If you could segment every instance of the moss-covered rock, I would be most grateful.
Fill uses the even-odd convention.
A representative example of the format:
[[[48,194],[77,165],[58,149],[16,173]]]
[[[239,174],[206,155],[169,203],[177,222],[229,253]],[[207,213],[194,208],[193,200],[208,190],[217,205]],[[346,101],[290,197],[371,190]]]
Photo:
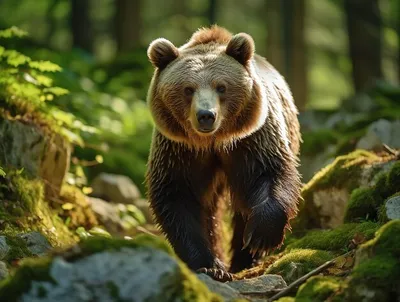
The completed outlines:
[[[334,258],[334,256],[332,253],[325,251],[306,249],[296,249],[288,252],[282,257],[272,264],[266,271],[266,273],[271,274],[278,274],[282,276],[286,282],[290,283],[302,276],[306,274],[320,265]]]
[[[295,298],[296,302],[317,302],[330,301],[327,299],[334,294],[340,289],[342,281],[338,278],[330,277],[316,276],[310,278],[307,282],[300,287]]]
[[[353,223],[345,224],[335,229],[331,230],[318,230],[310,231],[303,237],[299,239],[288,245],[287,250],[303,248],[323,250],[332,251],[341,251],[346,250],[349,244],[356,234],[362,234],[365,239],[371,239],[380,225],[378,223],[370,222],[366,222],[362,223]]]
[[[377,233],[375,238],[362,245],[357,251],[355,268],[350,277],[347,288],[344,292],[345,301],[395,301],[400,296],[400,289],[399,285],[400,275],[400,220],[394,220],[381,227]]]
[[[386,173],[399,162],[392,156],[378,156],[373,153],[363,150],[357,150],[349,154],[337,157],[333,163],[327,166],[317,173],[304,187],[302,191],[303,200],[300,205],[300,210],[298,216],[292,223],[294,232],[298,233],[310,228],[335,228],[343,223],[346,215],[346,209],[351,193],[354,189],[375,186],[386,191],[387,187],[386,180],[379,176]],[[350,206],[362,215],[366,215],[373,211],[372,217],[377,218],[377,211],[370,208],[376,208],[377,201],[373,206],[370,201],[366,206],[360,204],[358,200]],[[396,179],[397,167],[392,173],[394,179]],[[353,221],[354,216],[350,213],[348,217],[350,221]],[[383,182],[384,188],[378,187]],[[355,212],[355,216],[359,215]]]
[[[375,184],[369,187],[355,189],[351,194],[346,210],[346,214],[344,220],[346,222],[353,222],[363,220],[374,220],[385,221],[387,218],[386,213],[382,213],[382,205],[384,205],[386,199],[400,192],[400,161],[396,161],[387,173],[380,173]]]
[[[69,168],[71,149],[70,143],[65,140],[62,136],[56,133],[46,132],[38,126],[33,124],[23,123],[17,120],[9,120],[0,116],[0,139],[2,150],[0,153],[0,162],[5,163],[18,169],[23,168],[31,177],[38,177],[46,181],[46,197],[54,197],[58,195],[65,175]]]
[[[8,170],[6,176],[0,178],[0,217],[3,221],[1,225],[1,233],[11,240],[14,240],[18,234],[25,233],[32,231],[37,231],[44,235],[50,242],[53,247],[61,247],[76,243],[77,237],[70,231],[45,199],[44,185],[42,181],[33,179],[29,179],[23,175],[20,171]]]
[[[35,298],[39,301],[86,301],[88,296],[94,301],[219,301],[223,301],[218,295],[211,293],[205,285],[179,260],[175,257],[169,245],[164,241],[152,236],[139,236],[133,240],[113,239],[102,237],[93,237],[66,251],[47,258],[24,261],[20,268],[11,276],[0,282],[0,301],[30,301]]]

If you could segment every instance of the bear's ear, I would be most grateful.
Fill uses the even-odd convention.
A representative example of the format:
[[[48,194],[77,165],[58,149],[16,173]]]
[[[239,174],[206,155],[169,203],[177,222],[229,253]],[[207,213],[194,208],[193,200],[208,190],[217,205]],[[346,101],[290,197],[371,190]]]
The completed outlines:
[[[179,56],[179,52],[177,48],[168,40],[163,38],[160,38],[153,41],[149,46],[147,52],[148,57],[153,66],[162,69],[164,68],[171,62]]]
[[[244,33],[240,33],[233,36],[227,46],[226,50],[226,54],[232,57],[245,66],[253,56],[255,49],[254,41],[250,35]]]

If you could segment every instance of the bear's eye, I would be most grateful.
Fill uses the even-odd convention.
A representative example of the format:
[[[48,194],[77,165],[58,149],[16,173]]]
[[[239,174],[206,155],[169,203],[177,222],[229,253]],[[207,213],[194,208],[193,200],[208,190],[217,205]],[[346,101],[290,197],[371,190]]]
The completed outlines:
[[[225,85],[219,85],[216,87],[216,91],[221,94],[224,93],[225,93],[226,89]]]
[[[193,90],[195,89],[191,87],[187,87],[185,88],[184,89],[184,94],[187,96],[193,96],[195,90]]]

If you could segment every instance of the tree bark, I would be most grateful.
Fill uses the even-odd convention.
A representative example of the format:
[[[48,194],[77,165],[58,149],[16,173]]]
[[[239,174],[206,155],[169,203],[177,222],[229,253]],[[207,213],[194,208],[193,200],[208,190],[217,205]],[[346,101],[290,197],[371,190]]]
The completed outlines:
[[[139,0],[116,0],[116,13],[115,20],[116,36],[117,46],[118,52],[127,52],[141,46],[140,36],[141,30],[141,15],[140,17],[141,1]]]
[[[378,0],[345,0],[345,6],[349,44],[349,51],[353,69],[352,74],[354,86],[356,91],[360,91],[372,84],[375,80],[383,77],[381,65],[382,56],[381,35],[382,22],[380,13]]]
[[[283,36],[283,30],[282,26],[283,22],[282,19],[281,6],[280,1],[272,0],[267,0],[266,5],[267,13],[266,11],[267,33],[268,31],[267,40],[267,60],[280,72],[285,75],[286,72],[284,64]]]
[[[289,85],[292,91],[296,105],[300,111],[304,110],[306,105],[308,92],[307,70],[306,49],[304,33],[305,5],[305,0],[267,0],[267,24],[268,34],[267,41],[268,45],[267,50],[267,59],[276,69],[282,73]]]
[[[289,80],[298,110],[303,111],[306,105],[308,92],[307,67],[305,37],[305,0],[291,0],[292,4],[292,9],[293,15],[291,27],[291,44],[287,50],[290,54],[290,69]]]
[[[90,20],[89,11],[90,7],[89,0],[71,0],[71,6],[70,25],[72,33],[73,41],[73,47],[81,48],[90,52],[93,50],[93,33],[91,24]]]
[[[208,14],[209,24],[212,25],[216,23],[216,19],[217,5],[217,0],[209,0]]]

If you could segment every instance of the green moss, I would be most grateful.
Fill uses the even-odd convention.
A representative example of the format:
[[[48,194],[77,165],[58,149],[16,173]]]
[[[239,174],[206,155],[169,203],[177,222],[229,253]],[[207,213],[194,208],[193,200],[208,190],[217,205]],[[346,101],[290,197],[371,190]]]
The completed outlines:
[[[277,300],[275,301],[278,302],[295,302],[295,298],[291,297],[283,297]]]
[[[360,233],[364,235],[368,240],[374,236],[375,231],[379,228],[379,224],[372,222],[366,222],[362,223],[355,223],[345,224],[335,229],[331,230],[317,230],[308,232],[305,236],[291,244],[286,249],[292,249],[305,248],[322,250],[335,251],[344,250],[356,234]]]
[[[133,240],[128,240],[116,238],[111,238],[95,236],[81,241],[78,246],[79,246],[78,254],[76,256],[77,258],[81,258],[86,256],[104,251],[113,250],[118,250],[124,247],[132,248],[136,248],[142,246],[149,247],[165,251],[166,252],[171,255],[175,255],[172,249],[166,241],[161,239],[158,237],[142,234],[141,234],[132,239]]]
[[[388,194],[393,194],[399,191],[400,189],[400,161],[399,161],[394,164],[394,165],[390,170],[387,177],[387,181],[386,185],[387,187],[387,191],[390,193]]]
[[[32,254],[29,250],[26,245],[26,242],[21,238],[17,236],[13,236],[9,235],[6,238],[7,243],[10,248],[10,249],[5,259],[6,262],[9,263],[14,260],[17,260],[32,256]]]
[[[12,302],[17,301],[18,297],[20,297],[22,293],[27,292],[30,288],[32,280],[43,281],[47,281],[51,282],[53,281],[49,274],[50,267],[51,263],[51,259],[46,257],[47,258],[28,259],[23,261],[22,264],[14,274],[5,279],[0,282],[0,301],[5,301]]]
[[[400,267],[399,263],[400,251],[400,220],[395,220],[389,222],[380,228],[376,233],[376,237],[362,245],[357,252],[356,260],[356,265],[351,275],[347,289],[344,293],[349,300],[354,301],[362,300],[363,296],[367,294],[374,293],[373,301],[394,301],[397,294],[398,282],[400,279]]]
[[[373,248],[374,254],[385,255],[390,255],[396,257],[400,257],[400,220],[394,220],[387,223],[378,230],[374,239],[368,242],[361,246],[362,249],[369,248]]]
[[[380,196],[376,196],[374,188],[359,188],[352,191],[350,198],[347,205],[345,217],[343,222],[356,222],[362,220],[376,220],[378,215],[377,210],[382,201]]]
[[[362,263],[356,267],[351,276],[349,283],[348,290],[346,293],[350,301],[361,301],[363,296],[364,296],[363,291],[374,292],[374,301],[394,301],[396,300],[398,285],[398,280],[400,280],[400,267],[398,258],[388,256],[380,255],[374,257],[371,259]]]
[[[327,299],[340,289],[340,280],[336,278],[330,277],[315,276],[311,278],[304,284],[300,287],[295,299],[295,301],[304,302],[312,302],[327,301]]]
[[[289,252],[279,259],[265,271],[268,274],[277,274],[282,275],[286,282],[291,282],[295,280],[305,274],[309,272],[313,269],[326,262],[334,258],[334,256],[332,253],[325,251],[306,249],[301,249],[297,250],[293,250]]]
[[[6,177],[0,179],[0,215],[4,220],[2,227],[2,232],[9,237],[13,237],[20,233],[25,233],[31,231],[38,231],[45,235],[54,247],[61,247],[76,243],[77,237],[70,232],[63,222],[45,199],[44,195],[44,186],[42,181],[35,179],[29,179],[20,171],[8,170]]]
[[[379,157],[372,153],[364,150],[357,150],[346,155],[337,157],[334,162],[319,171],[302,190],[303,197],[307,196],[307,194],[317,188],[334,187],[343,187],[343,186],[354,189],[361,170],[362,165],[370,163],[379,160]]]

